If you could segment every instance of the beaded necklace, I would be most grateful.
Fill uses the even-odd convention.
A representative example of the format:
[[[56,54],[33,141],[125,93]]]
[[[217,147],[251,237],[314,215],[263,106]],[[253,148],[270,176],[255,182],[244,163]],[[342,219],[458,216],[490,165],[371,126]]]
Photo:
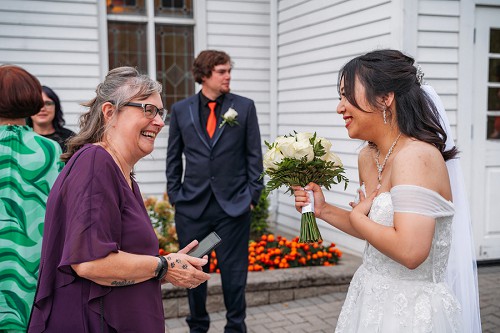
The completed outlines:
[[[379,184],[381,184],[382,174],[388,159],[397,143],[401,135],[401,133],[400,133],[392,144],[388,151],[387,155],[386,155],[382,164],[383,165],[380,165],[379,160],[380,155],[380,151],[377,147],[377,151],[375,157],[375,162],[377,167],[378,175],[378,180]]]

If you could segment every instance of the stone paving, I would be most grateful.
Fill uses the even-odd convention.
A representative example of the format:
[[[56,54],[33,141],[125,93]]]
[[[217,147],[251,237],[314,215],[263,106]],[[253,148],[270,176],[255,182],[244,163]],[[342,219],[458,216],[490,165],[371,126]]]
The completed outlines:
[[[269,332],[276,333],[303,332],[310,333],[333,332],[340,310],[345,298],[346,292],[330,292],[323,295],[279,303],[247,308],[247,317],[246,322],[249,333],[265,333]],[[500,264],[491,266],[482,266],[478,268],[479,276],[480,304],[483,333],[500,333]],[[167,333],[189,333],[184,318],[166,319]],[[211,313],[211,325],[209,333],[222,333],[225,322],[225,311]]]
[[[492,266],[480,266],[478,269],[481,317],[482,327],[483,333],[500,333],[500,264]]]

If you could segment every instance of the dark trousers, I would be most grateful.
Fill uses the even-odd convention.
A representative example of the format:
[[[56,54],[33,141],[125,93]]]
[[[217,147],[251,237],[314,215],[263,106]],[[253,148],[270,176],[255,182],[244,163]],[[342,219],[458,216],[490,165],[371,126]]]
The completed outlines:
[[[176,207],[175,223],[180,246],[184,247],[195,239],[200,241],[211,232],[215,231],[221,238],[221,244],[215,249],[221,274],[221,280],[225,306],[227,311],[226,316],[227,321],[224,332],[246,332],[245,318],[246,314],[245,290],[248,270],[248,247],[250,224],[250,211],[234,218],[225,214],[213,195],[201,217],[196,220],[189,219],[181,213],[184,208],[181,202]],[[194,289],[188,289],[188,297],[190,309],[190,314],[186,320],[192,333],[207,332],[209,328],[210,320],[206,307],[207,291],[207,282]],[[209,263],[202,268],[208,273]]]

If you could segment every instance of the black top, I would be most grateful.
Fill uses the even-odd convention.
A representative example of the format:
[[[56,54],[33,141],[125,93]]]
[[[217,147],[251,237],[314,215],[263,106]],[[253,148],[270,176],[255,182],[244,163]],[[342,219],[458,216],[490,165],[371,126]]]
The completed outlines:
[[[66,152],[66,141],[71,137],[77,134],[70,130],[65,128],[61,128],[60,130],[57,130],[53,133],[46,135],[41,135],[47,138],[51,139],[57,142],[58,142],[61,147],[63,153]]]

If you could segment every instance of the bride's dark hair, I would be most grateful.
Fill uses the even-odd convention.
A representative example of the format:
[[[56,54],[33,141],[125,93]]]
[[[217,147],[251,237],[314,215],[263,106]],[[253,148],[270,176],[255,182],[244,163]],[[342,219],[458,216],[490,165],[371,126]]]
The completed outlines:
[[[376,50],[350,60],[339,72],[337,88],[340,96],[340,83],[344,78],[344,95],[349,102],[360,110],[365,111],[359,105],[355,98],[355,81],[357,77],[365,89],[366,99],[370,105],[378,109],[382,107],[377,101],[377,97],[384,96],[390,92],[394,92],[396,107],[397,123],[401,133],[433,145],[440,151],[445,161],[454,158],[459,151],[455,147],[445,152],[447,136],[439,121],[440,117],[435,105],[420,86],[417,76],[417,70],[414,64],[414,59],[396,50]],[[391,118],[390,110],[386,110],[389,119]]]

